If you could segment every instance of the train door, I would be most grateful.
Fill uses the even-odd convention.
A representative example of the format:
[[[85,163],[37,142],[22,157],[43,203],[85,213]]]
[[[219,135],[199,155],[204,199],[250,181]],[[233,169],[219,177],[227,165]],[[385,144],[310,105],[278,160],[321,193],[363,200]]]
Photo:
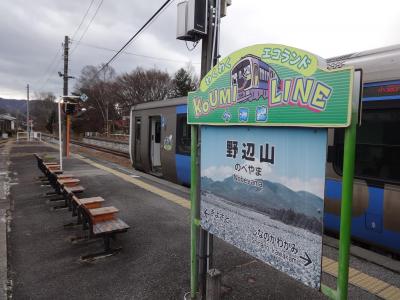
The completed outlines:
[[[161,117],[159,116],[153,116],[155,117],[150,117],[150,157],[152,173],[153,172],[161,175],[161,159],[160,155],[161,147]]]
[[[134,164],[136,165],[140,165],[142,164],[141,157],[141,117],[135,117],[134,130],[135,135],[134,144]]]

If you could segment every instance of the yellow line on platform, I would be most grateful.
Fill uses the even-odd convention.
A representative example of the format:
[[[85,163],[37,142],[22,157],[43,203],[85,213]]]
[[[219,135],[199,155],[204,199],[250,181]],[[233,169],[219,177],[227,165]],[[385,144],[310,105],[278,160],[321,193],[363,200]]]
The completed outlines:
[[[381,280],[366,274],[353,268],[349,268],[349,283],[383,299],[392,300],[400,299],[400,289]],[[107,172],[148,191],[185,208],[190,209],[190,202],[184,198],[163,190],[136,178],[131,177],[128,175],[98,163],[86,158],[75,156],[78,159]],[[323,256],[322,261],[322,271],[335,277],[337,277],[338,272],[338,262]]]
[[[381,280],[361,272],[353,268],[349,267],[349,283],[383,299],[392,300],[396,300],[400,299],[400,289]],[[322,263],[322,268],[324,272],[333,276],[337,278],[338,270],[338,262],[323,256]]]
[[[190,209],[190,202],[186,199],[166,191],[144,182],[143,181],[118,171],[95,162],[89,159],[83,158],[77,158],[97,168],[101,169],[110,173],[122,179],[150,192],[160,196],[172,202],[188,209]]]

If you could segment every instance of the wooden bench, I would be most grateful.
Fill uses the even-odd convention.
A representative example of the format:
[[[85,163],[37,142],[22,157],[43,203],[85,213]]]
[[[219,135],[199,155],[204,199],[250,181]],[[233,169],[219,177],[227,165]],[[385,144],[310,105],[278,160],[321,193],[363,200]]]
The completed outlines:
[[[73,194],[71,201],[71,206],[73,213],[75,216],[79,209],[84,207],[87,209],[92,209],[101,207],[104,200],[102,197],[98,197],[80,198],[80,199],[74,195]]]
[[[116,216],[119,210],[113,206],[109,206],[107,207],[101,207],[97,208],[89,209],[89,215],[91,219],[91,223],[94,225],[102,222],[116,219]]]
[[[82,215],[85,214],[85,209],[92,209],[101,207],[104,200],[102,197],[97,197],[83,198],[79,199],[77,196],[73,195],[72,195],[70,203],[69,201],[70,207],[69,205],[71,211],[72,209],[72,215],[74,216],[78,216],[78,224],[82,224]]]
[[[104,248],[102,252],[86,255],[81,257],[82,260],[91,260],[96,259],[102,257],[109,256],[113,255],[117,253],[122,249],[121,247],[115,248],[111,248],[111,239],[115,240],[117,234],[123,233],[128,231],[127,230],[131,227],[120,219],[116,218],[114,219],[105,221],[94,224],[91,223],[89,228],[91,237],[99,238],[103,238]]]
[[[62,179],[57,179],[57,183],[62,187],[68,187],[77,186],[80,182],[80,180],[76,178],[60,178]]]
[[[74,175],[70,173],[64,173],[60,174],[53,174],[56,175],[57,179],[62,179],[75,178],[75,175]]]
[[[77,194],[83,193],[85,190],[85,188],[79,185],[75,185],[77,186],[62,186],[61,189],[61,193],[63,196],[64,201],[65,199],[65,205],[62,207],[71,207],[71,201],[73,196]]]

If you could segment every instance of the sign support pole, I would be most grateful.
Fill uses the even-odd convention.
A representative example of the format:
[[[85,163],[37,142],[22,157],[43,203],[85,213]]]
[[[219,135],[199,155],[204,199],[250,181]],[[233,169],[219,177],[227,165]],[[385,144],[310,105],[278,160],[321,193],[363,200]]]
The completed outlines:
[[[348,279],[349,257],[351,233],[351,217],[352,207],[353,185],[355,153],[356,137],[357,113],[353,113],[350,127],[346,128],[345,132],[344,149],[343,174],[342,194],[341,211],[340,236],[339,257],[338,289],[338,297],[340,300],[347,299],[348,291]]]
[[[347,299],[348,293],[348,282],[349,256],[351,240],[351,224],[352,210],[353,188],[355,164],[356,140],[356,132],[359,121],[359,114],[361,102],[362,88],[362,70],[355,70],[354,76],[352,102],[351,125],[345,129],[344,146],[343,171],[342,196],[341,209],[341,214],[339,252],[339,269],[337,283],[337,299]]]
[[[197,137],[198,130],[196,125],[192,125],[191,128],[191,188],[190,192],[191,204],[191,299],[195,299],[198,289],[198,271],[197,248],[197,240],[199,225],[199,221],[198,217],[199,213],[199,205],[196,204],[199,200],[197,191],[198,187],[198,171],[199,167],[197,163],[198,155],[197,151],[198,141],[198,135]]]

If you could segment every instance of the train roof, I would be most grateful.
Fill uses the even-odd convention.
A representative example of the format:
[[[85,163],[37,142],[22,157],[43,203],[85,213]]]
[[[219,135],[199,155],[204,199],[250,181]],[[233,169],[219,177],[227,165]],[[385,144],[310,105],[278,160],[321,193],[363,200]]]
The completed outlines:
[[[153,101],[139,104],[132,106],[131,110],[143,110],[156,108],[181,105],[186,104],[187,104],[187,97],[181,97],[177,98],[172,98],[164,100],[158,101]]]
[[[334,69],[349,65],[363,69],[363,82],[374,82],[394,80],[400,80],[400,45],[393,45],[391,46],[385,47],[339,56],[327,59],[328,67]]]

